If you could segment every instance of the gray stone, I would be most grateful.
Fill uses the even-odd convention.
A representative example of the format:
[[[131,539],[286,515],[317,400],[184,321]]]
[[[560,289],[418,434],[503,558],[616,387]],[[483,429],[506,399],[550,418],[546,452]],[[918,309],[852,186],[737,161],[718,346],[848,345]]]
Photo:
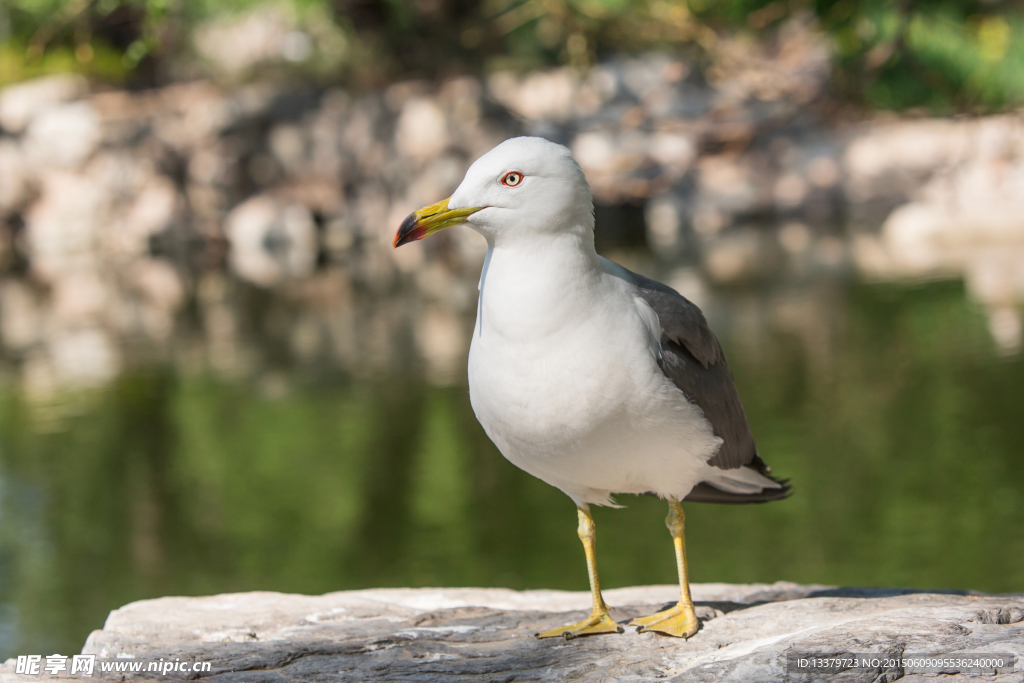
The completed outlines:
[[[42,339],[42,317],[38,298],[27,283],[14,280],[8,280],[0,283],[0,339],[6,349],[20,353]]]
[[[710,240],[704,247],[703,262],[705,270],[712,280],[719,284],[735,284],[755,281],[771,276],[779,266],[780,256],[779,244],[771,234],[753,227],[745,226],[733,229]]]
[[[82,97],[88,90],[88,82],[84,77],[74,74],[62,74],[41,78],[11,86],[0,91],[0,127],[11,133],[21,133],[37,115],[48,107]]]
[[[434,101],[428,98],[412,98],[405,103],[396,124],[395,143],[399,152],[419,162],[424,162],[436,157],[445,150],[449,142],[446,120],[444,114]]]
[[[5,139],[0,139],[0,176],[4,180],[0,185],[0,216],[17,211],[31,196],[30,188],[32,179],[30,170],[23,157],[23,152],[18,144]]]
[[[242,15],[218,19],[204,23],[196,30],[194,42],[200,54],[221,72],[237,76],[263,64],[286,61],[305,61],[311,54],[313,46],[308,35],[296,30],[296,16],[272,5],[261,5]]]
[[[302,205],[281,203],[269,196],[261,195],[248,200],[234,209],[225,220],[225,232],[231,245],[230,260],[231,267],[239,276],[256,284],[269,287],[288,279],[306,277],[313,271],[317,253],[316,227],[308,209]]]
[[[86,160],[98,146],[101,140],[101,120],[94,108],[88,102],[73,102],[52,106],[42,111],[32,119],[27,129],[25,147],[27,160],[31,163],[44,166],[76,167]]]
[[[356,681],[541,680],[692,681],[890,681],[903,676],[904,671],[851,669],[833,677],[786,671],[789,654],[874,653],[900,654],[1011,653],[1024,659],[1024,594],[993,596],[956,592],[805,586],[782,582],[769,585],[699,584],[692,586],[702,629],[686,641],[627,629],[624,634],[571,640],[536,640],[535,631],[582,617],[589,606],[589,594],[557,591],[514,591],[503,589],[377,589],[312,596],[253,593],[194,598],[170,597],[132,603],[111,613],[103,629],[90,635],[82,652],[104,658],[127,657],[142,661],[179,659],[210,662],[212,671],[187,677],[231,682],[313,680]],[[614,618],[620,621],[651,612],[676,599],[675,586],[649,586],[605,591]],[[942,680],[1021,682],[1020,664],[1016,672],[978,678],[951,670]],[[0,668],[0,676],[14,681],[12,660]],[[174,678],[151,673],[137,676],[143,680]],[[905,680],[926,680],[909,674]]]

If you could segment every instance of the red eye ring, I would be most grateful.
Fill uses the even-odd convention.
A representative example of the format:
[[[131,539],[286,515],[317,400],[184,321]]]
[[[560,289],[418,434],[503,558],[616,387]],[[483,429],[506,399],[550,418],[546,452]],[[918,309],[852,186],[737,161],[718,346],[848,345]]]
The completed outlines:
[[[516,171],[512,171],[507,173],[503,176],[501,181],[503,185],[510,187],[515,187],[521,184],[524,177],[522,173]]]

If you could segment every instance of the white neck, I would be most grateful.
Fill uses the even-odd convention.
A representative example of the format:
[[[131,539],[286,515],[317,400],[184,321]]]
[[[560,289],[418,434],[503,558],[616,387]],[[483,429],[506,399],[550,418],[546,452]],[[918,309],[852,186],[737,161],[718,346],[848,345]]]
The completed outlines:
[[[588,300],[597,295],[599,288],[595,285],[601,271],[590,231],[582,231],[516,240],[502,239],[490,241],[481,277],[476,336],[495,334],[505,338],[538,338],[551,333],[584,313]]]

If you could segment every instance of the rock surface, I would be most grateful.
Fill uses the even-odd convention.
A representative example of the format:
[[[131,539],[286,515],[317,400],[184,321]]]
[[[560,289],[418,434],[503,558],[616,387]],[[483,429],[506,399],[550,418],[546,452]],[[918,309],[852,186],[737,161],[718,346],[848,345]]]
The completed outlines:
[[[195,598],[170,597],[133,603],[112,612],[103,629],[90,635],[82,652],[102,658],[131,657],[137,660],[181,659],[211,662],[211,672],[186,676],[219,681],[303,681],[446,680],[503,681],[553,680],[688,681],[849,681],[936,680],[931,676],[884,668],[848,670],[835,676],[787,671],[787,656],[799,653],[852,653],[919,654],[1012,653],[1024,661],[1024,594],[998,596],[879,588],[858,589],[778,583],[769,585],[700,584],[692,586],[702,629],[688,642],[628,629],[621,635],[539,641],[532,636],[541,629],[580,618],[589,607],[588,593],[491,589],[377,589],[312,596],[252,593]],[[614,589],[604,593],[618,621],[652,612],[676,597],[673,585]],[[941,680],[1020,682],[1024,677],[1021,662],[1012,673],[978,676],[949,671]],[[20,680],[10,659],[1,671],[7,680]]]

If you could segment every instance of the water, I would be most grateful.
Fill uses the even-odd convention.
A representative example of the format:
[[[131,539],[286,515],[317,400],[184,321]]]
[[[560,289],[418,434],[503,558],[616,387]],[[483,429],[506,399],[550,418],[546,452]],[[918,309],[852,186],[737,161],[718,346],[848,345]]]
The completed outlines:
[[[587,580],[572,504],[566,496],[514,468],[496,452],[473,417],[464,380],[449,387],[432,386],[415,370],[369,379],[302,366],[270,377],[235,378],[153,363],[138,365],[104,389],[65,397],[56,408],[28,402],[8,380],[0,398],[0,604],[0,656],[78,652],[90,630],[100,628],[109,610],[140,598],[255,590],[312,593],[378,586],[496,586],[585,590]],[[998,592],[1024,591],[1024,360],[998,356],[989,338],[984,316],[956,283],[913,287],[833,284],[774,296],[756,292],[717,292],[710,318],[722,337],[762,455],[780,476],[792,478],[795,494],[784,502],[746,506],[688,505],[687,541],[694,582],[784,581],[970,589]],[[674,566],[663,501],[624,495],[625,509],[596,509],[599,565],[605,587],[674,582]]]

